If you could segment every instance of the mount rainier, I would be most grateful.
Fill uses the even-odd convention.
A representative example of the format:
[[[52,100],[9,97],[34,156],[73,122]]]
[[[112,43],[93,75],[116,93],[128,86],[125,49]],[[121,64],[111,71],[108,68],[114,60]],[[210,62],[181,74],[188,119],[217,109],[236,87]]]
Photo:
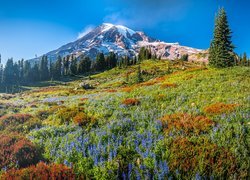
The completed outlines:
[[[116,25],[105,23],[97,27],[87,34],[74,42],[69,43],[57,49],[46,54],[49,60],[55,61],[59,55],[63,57],[69,55],[73,55],[77,57],[81,55],[88,56],[93,59],[96,57],[97,53],[102,52],[105,54],[107,54],[112,51],[121,56],[127,56],[132,57],[137,55],[141,47],[145,47],[150,48],[153,53],[160,57],[164,59],[168,59],[173,60],[180,57],[185,54],[189,54],[189,60],[198,61],[206,61],[205,52],[204,50],[197,49],[179,45],[179,43],[168,43],[157,40],[148,36],[143,32],[139,31],[135,31],[131,29],[121,25]],[[39,58],[34,59],[39,61]],[[201,53],[204,56],[200,56]]]

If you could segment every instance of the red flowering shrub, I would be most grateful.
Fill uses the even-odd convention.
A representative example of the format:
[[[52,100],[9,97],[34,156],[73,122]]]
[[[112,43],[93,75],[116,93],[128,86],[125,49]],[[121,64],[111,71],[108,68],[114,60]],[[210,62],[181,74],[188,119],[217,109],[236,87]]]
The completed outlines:
[[[186,133],[184,134],[188,135],[192,133],[199,134],[207,131],[211,128],[210,127],[214,125],[214,122],[208,118],[204,116],[194,116],[187,114],[170,114],[172,115],[167,115],[161,118],[161,121],[163,125],[165,132],[170,133],[168,132],[173,132],[173,130],[177,130],[175,131]]]
[[[177,169],[183,173],[194,173],[199,172],[205,175],[209,176],[209,173],[213,172],[218,176],[222,176],[231,173],[235,173],[236,169],[236,159],[232,153],[228,150],[222,147],[218,147],[217,145],[212,143],[206,138],[199,139],[195,141],[182,137],[174,139],[170,146],[169,166],[172,171]]]
[[[76,179],[76,178],[72,169],[64,165],[60,164],[54,164],[48,165],[42,162],[41,162],[34,166],[34,165],[27,168],[16,170],[17,169],[12,169],[3,174],[0,178],[3,180],[29,179],[44,180],[72,180]]]
[[[220,103],[216,103],[211,105],[210,105],[204,108],[204,112],[208,114],[215,114],[230,113],[230,112],[234,111],[234,109],[238,106],[240,105],[236,104],[228,104]]]
[[[30,165],[35,164],[40,160],[40,151],[28,140],[16,134],[11,134],[13,135],[0,135],[0,169],[5,168],[3,167],[11,168],[17,165],[19,167],[26,167]]]
[[[141,104],[139,103],[141,102],[137,99],[133,98],[128,98],[130,99],[126,99],[121,103],[127,106],[133,106]]]

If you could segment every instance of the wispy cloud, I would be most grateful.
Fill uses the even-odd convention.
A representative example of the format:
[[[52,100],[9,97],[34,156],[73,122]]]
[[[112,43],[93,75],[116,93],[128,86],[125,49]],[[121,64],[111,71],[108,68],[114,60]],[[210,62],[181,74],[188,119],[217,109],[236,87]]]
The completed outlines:
[[[95,27],[94,25],[90,25],[86,26],[79,34],[78,32],[78,36],[77,39],[80,39],[81,38],[93,30]]]
[[[110,10],[109,14],[103,19],[105,20],[103,21],[117,24],[121,24],[137,28],[143,27],[147,28],[148,27],[157,25],[162,22],[166,22],[166,20],[173,21],[177,20],[183,17],[187,11],[186,10],[188,5],[187,1],[183,0],[153,0],[155,1],[149,0],[119,0],[123,3],[124,7],[125,8],[118,10]]]

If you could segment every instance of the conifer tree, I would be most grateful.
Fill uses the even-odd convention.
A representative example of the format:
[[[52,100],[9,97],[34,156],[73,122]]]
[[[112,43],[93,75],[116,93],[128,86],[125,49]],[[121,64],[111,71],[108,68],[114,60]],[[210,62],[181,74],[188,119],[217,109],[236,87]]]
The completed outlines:
[[[60,55],[59,55],[56,62],[54,66],[54,70],[52,71],[54,71],[54,75],[52,76],[56,79],[60,79],[62,74],[62,59]]]
[[[81,57],[78,65],[78,74],[83,74],[89,72],[91,67],[91,61],[89,57]]]
[[[105,70],[106,68],[105,58],[103,53],[98,53],[96,59],[96,70],[99,71]]]
[[[233,66],[234,64],[234,47],[231,40],[231,35],[232,33],[230,28],[225,10],[223,8],[221,9],[220,9],[215,21],[215,23],[214,36],[210,46],[209,53],[209,65],[211,66],[220,68],[225,67]]]
[[[48,80],[49,78],[49,73],[48,64],[48,60],[47,56],[42,56],[42,59],[40,60],[39,69],[40,75],[40,79],[41,81]]]
[[[39,71],[39,67],[37,63],[35,63],[35,64],[31,69],[29,73],[29,77],[30,75],[29,79],[30,79],[34,82],[35,82],[39,81],[39,77],[38,73]]]
[[[31,66],[29,61],[25,61],[24,64],[24,68],[23,72],[24,82],[29,82],[32,80],[31,76],[32,78],[31,71]],[[39,75],[38,71],[37,70],[36,74],[40,79]],[[36,65],[38,66],[37,63]]]
[[[243,66],[247,66],[247,55],[248,54],[244,53],[242,59],[242,61],[241,65]]]
[[[77,73],[77,58],[76,57],[72,57],[70,65],[70,71],[71,75],[76,75]]]
[[[12,57],[11,59],[8,59],[3,72],[3,83],[7,85],[13,85],[15,81],[14,74],[14,65]]]
[[[1,63],[1,53],[0,56],[0,86],[2,84],[3,78],[3,65]]]
[[[139,83],[143,82],[142,74],[141,73],[141,68],[139,64],[137,71],[137,81],[136,79],[137,83]]]

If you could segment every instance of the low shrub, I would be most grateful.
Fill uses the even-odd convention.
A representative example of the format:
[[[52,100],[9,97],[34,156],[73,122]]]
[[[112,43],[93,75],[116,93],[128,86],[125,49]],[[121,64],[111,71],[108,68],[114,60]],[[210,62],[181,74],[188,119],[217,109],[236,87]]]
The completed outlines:
[[[133,91],[135,89],[132,87],[126,87],[122,88],[123,93],[124,92],[128,92],[128,93]]]
[[[164,100],[166,97],[166,95],[162,94],[160,94],[156,96],[155,99],[156,100]]]
[[[155,81],[160,82],[162,82],[166,80],[166,77],[162,76],[164,77],[161,77],[155,78]]]
[[[73,119],[73,122],[78,125],[81,126],[85,126],[90,123],[94,123],[95,119],[93,117],[89,117],[88,115],[83,112],[79,112]]]
[[[204,177],[214,177],[221,178],[226,176],[224,175],[234,174],[236,171],[236,159],[232,153],[228,150],[222,147],[218,147],[217,145],[212,143],[206,138],[201,138],[194,140],[190,140],[184,137],[179,137],[174,139],[170,146],[169,164],[170,169],[173,171],[177,170],[186,177],[190,176],[194,177],[197,172]]]
[[[12,169],[2,174],[2,176],[0,176],[2,180],[18,180],[25,179],[48,180],[72,180],[76,179],[76,177],[72,169],[64,165],[60,164],[54,164],[48,165],[42,162],[41,162],[36,165],[31,166],[27,168],[19,169]]]
[[[121,103],[127,106],[135,106],[140,104],[140,101],[138,99],[132,98],[128,98],[130,99],[126,99]]]
[[[200,134],[208,131],[215,123],[211,120],[208,118],[204,116],[194,116],[187,114],[170,114],[172,115],[167,115],[161,118],[161,121],[164,128],[165,132],[169,133],[173,133],[174,131],[180,133],[184,133],[185,135],[189,135],[193,133],[198,134]]]
[[[13,132],[26,133],[30,130],[36,128],[36,126],[39,127],[41,126],[41,124],[40,120],[35,118],[32,116],[28,114],[15,114],[11,115],[6,115],[1,117],[0,120],[0,130],[4,131]]]
[[[80,101],[87,101],[89,99],[87,98],[80,98]]]
[[[83,108],[75,107],[62,107],[64,108],[60,108],[56,114],[56,118],[57,118],[61,119],[63,123],[66,122],[72,121],[73,117],[74,117],[80,112],[84,110]]]
[[[117,90],[113,89],[108,89],[110,90],[106,90],[106,92],[113,93],[117,92]]]
[[[8,135],[0,135],[0,169],[5,168],[22,167],[27,167],[27,166],[35,164],[41,160],[41,156],[40,151],[37,147],[28,140],[16,134],[12,134]]]
[[[141,86],[143,87],[144,86],[151,86],[156,84],[158,82],[154,81],[147,81],[149,82],[145,82],[138,85]]]
[[[171,83],[165,83],[161,85],[161,88],[176,88],[177,86],[177,84]]]
[[[229,113],[235,110],[235,108],[239,106],[238,104],[230,104],[218,103],[214,103],[216,104],[212,104],[204,108],[204,112],[208,114],[216,114]]]

